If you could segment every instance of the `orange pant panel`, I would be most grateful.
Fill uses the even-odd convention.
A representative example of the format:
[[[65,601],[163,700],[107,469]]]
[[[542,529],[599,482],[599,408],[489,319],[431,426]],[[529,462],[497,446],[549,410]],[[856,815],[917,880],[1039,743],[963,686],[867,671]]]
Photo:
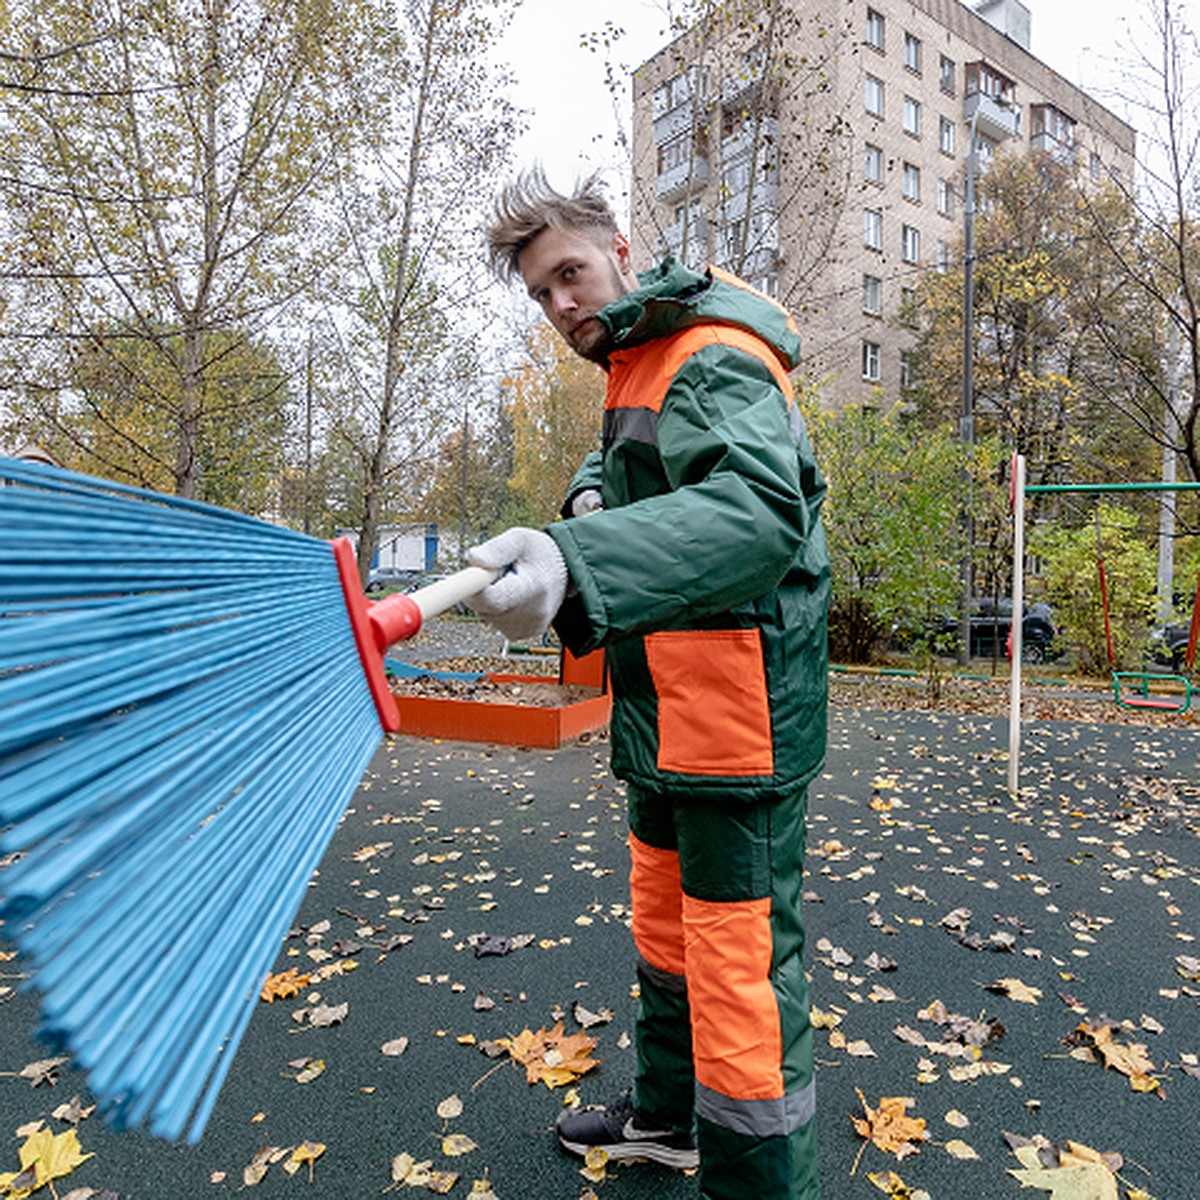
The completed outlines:
[[[772,942],[769,898],[730,902],[703,901],[685,895],[682,903],[696,1080],[728,1098],[749,1100],[778,1098],[784,1095],[782,1072],[782,1032],[777,1000],[770,981]]]
[[[643,958],[654,967],[678,975],[684,974],[685,967],[680,866],[677,852],[653,847],[630,834],[631,865],[632,930],[636,947]]]

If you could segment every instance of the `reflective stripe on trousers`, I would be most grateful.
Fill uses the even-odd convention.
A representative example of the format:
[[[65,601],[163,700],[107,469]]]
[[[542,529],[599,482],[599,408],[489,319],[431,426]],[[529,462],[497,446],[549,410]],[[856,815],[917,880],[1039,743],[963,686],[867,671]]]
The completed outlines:
[[[696,1114],[701,1157],[701,1193],[709,1200],[815,1200],[817,1193],[815,1109],[807,988],[802,964],[803,932],[801,902],[806,795],[769,803],[670,799],[630,786],[633,927],[642,993],[634,1103],[663,1123],[683,1127]]]

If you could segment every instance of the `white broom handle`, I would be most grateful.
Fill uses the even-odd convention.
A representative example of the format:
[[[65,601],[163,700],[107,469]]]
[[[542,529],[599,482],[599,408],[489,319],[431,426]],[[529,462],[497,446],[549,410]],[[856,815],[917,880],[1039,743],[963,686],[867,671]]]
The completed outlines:
[[[461,601],[467,600],[481,591],[499,577],[502,571],[475,566],[465,568],[429,585],[409,593],[410,598],[419,607],[423,621],[452,608]]]

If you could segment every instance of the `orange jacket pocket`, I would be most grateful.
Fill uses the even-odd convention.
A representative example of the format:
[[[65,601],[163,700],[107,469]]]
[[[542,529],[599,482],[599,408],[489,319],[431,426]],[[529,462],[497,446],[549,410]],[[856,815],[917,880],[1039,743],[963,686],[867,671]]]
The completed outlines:
[[[660,770],[707,776],[766,776],[774,771],[770,715],[760,633],[758,629],[661,631],[645,637],[647,662],[657,695],[659,744],[657,763]]]

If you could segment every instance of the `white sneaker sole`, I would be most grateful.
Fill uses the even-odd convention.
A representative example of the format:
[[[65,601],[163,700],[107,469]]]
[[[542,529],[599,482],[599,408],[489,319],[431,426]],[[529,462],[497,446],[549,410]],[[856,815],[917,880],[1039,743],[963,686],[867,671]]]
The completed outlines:
[[[625,1161],[650,1160],[678,1170],[696,1169],[700,1163],[697,1150],[677,1149],[650,1142],[645,1143],[625,1142],[597,1147],[570,1141],[560,1136],[559,1140],[563,1148],[581,1157],[586,1157],[589,1151],[597,1148],[604,1150],[610,1160]]]

